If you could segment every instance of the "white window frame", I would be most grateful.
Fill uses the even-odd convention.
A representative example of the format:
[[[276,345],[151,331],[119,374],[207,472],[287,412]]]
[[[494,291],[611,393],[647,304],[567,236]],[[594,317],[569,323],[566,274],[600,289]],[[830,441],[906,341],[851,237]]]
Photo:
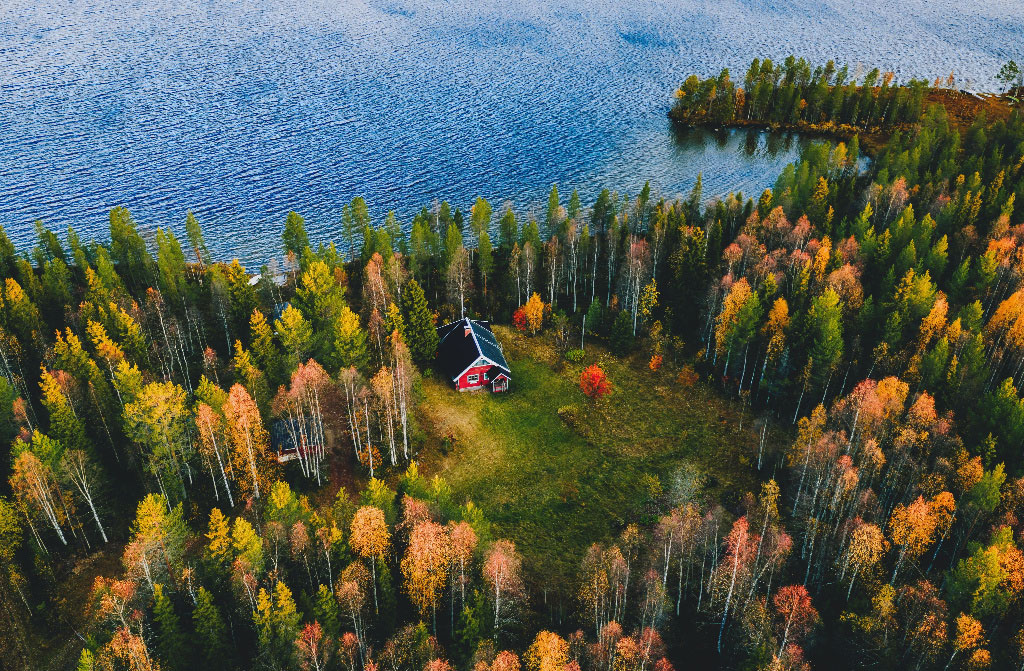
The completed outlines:
[[[472,374],[467,376],[467,384],[472,385],[479,384],[479,374]]]

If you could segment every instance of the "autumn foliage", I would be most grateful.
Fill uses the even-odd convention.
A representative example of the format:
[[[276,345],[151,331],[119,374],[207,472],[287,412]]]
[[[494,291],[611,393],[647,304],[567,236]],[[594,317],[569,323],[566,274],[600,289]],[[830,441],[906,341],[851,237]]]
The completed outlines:
[[[582,371],[580,379],[580,388],[587,397],[596,400],[608,394],[612,391],[612,385],[602,368],[596,364],[592,364]]]

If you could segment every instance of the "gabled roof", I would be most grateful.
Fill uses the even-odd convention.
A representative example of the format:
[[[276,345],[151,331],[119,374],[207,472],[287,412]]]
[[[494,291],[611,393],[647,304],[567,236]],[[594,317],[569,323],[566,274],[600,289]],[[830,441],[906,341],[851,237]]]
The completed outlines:
[[[510,376],[511,371],[499,345],[487,321],[477,321],[466,318],[461,320],[439,327],[438,365],[441,371],[453,380],[458,378],[479,359],[483,358],[491,364],[500,368]]]

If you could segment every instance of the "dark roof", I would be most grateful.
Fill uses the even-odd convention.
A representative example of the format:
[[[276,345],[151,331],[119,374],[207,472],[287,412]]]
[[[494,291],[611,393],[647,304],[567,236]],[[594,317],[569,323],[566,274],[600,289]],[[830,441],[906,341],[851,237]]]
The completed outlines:
[[[502,369],[510,376],[511,372],[499,345],[487,321],[477,321],[466,318],[437,328],[440,342],[438,348],[438,366],[448,377],[454,379],[467,369],[481,356],[489,360]],[[470,333],[466,333],[466,325],[469,325]]]

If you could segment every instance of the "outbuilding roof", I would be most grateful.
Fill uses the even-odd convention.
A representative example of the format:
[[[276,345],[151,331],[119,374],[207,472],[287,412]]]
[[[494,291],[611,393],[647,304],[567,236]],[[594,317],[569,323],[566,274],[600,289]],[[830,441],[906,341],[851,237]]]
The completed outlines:
[[[479,321],[466,318],[438,327],[439,342],[438,351],[438,367],[452,380],[457,379],[481,357],[491,364],[500,368],[510,376],[511,372],[503,353],[487,321]]]

